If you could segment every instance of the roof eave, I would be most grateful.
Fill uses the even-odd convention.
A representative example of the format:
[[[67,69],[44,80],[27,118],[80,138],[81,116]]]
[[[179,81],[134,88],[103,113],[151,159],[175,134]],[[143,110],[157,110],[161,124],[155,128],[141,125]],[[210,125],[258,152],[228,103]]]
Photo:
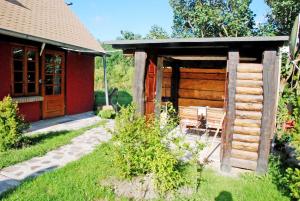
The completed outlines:
[[[1,28],[0,29],[0,34],[7,35],[13,37],[29,40],[37,42],[44,43],[60,47],[71,51],[75,51],[79,52],[92,54],[98,56],[102,56],[106,55],[106,53],[101,51],[93,50],[77,46],[61,42],[43,38],[26,34],[13,31]]]
[[[274,43],[283,44],[287,42],[288,42],[289,38],[288,36],[275,36],[271,37],[226,37],[204,38],[189,38],[169,39],[165,39],[143,40],[127,40],[107,41],[103,43],[106,44],[111,45],[115,48],[123,49],[130,48],[128,49],[148,46],[155,46],[166,47],[171,45],[169,44],[171,44],[177,47],[182,46],[187,46],[193,44],[197,44],[206,45],[210,44],[221,45],[226,44],[249,43]]]

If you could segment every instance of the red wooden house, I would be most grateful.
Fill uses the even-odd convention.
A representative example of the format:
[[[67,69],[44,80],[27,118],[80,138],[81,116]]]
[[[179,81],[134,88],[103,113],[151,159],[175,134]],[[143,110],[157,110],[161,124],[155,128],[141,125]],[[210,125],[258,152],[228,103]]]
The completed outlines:
[[[24,115],[26,120],[31,121],[36,121],[41,119],[85,112],[93,110],[94,100],[94,57],[104,55],[104,51],[97,40],[91,35],[73,12],[68,7],[63,0],[0,0],[0,100],[9,95],[19,103],[20,112]]]

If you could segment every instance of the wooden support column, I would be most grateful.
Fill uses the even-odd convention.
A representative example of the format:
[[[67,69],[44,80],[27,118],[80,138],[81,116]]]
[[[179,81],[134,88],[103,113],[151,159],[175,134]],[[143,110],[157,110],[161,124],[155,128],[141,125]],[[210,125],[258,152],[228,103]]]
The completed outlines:
[[[155,112],[156,116],[159,116],[160,114],[161,106],[162,90],[163,73],[163,57],[158,57],[157,62],[157,66],[156,83],[156,95]]]
[[[236,50],[232,50],[228,52],[227,69],[228,74],[227,103],[226,110],[225,129],[222,138],[222,151],[221,170],[225,172],[230,172],[231,170],[231,166],[230,162],[232,145],[233,132],[235,116],[235,98],[236,88],[237,70],[237,66],[239,62],[239,52]]]
[[[271,142],[271,138],[275,130],[275,119],[278,95],[278,87],[279,61],[276,50],[266,50],[263,54],[263,106],[261,128],[261,132],[259,148],[258,153],[258,159],[256,171],[257,173],[262,174],[266,173],[268,169],[268,161],[270,149]]]
[[[178,106],[179,90],[180,74],[180,66],[176,63],[172,63],[172,69],[171,86],[171,99],[173,106],[176,111],[178,111]]]
[[[147,56],[146,52],[137,50],[135,53],[135,69],[134,73],[133,90],[133,100],[137,107],[137,111],[140,115],[144,115],[145,111],[145,97],[144,93],[145,85],[145,78],[146,62]]]

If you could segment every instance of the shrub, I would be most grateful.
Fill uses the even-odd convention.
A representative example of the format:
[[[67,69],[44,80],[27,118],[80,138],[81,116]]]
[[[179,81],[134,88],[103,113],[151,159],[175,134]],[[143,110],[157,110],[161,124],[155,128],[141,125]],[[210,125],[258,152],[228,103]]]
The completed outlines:
[[[175,189],[187,182],[184,176],[184,168],[186,164],[181,161],[180,159],[187,150],[191,148],[182,142],[181,137],[169,134],[170,132],[177,124],[177,120],[172,118],[168,119],[166,124],[162,126],[159,119],[152,117],[142,117],[138,116],[134,106],[131,105],[126,108],[123,107],[116,118],[116,123],[113,140],[116,147],[116,154],[115,159],[116,165],[121,168],[122,176],[126,178],[131,178],[135,176],[147,174],[154,174],[154,181],[157,189],[160,193],[164,193],[170,190]]]
[[[18,114],[18,110],[17,103],[13,102],[10,96],[3,98],[3,101],[0,101],[0,151],[3,151],[20,146],[20,144],[22,140],[22,134],[24,130],[28,128],[28,124],[26,123],[25,122],[23,117]]]
[[[283,163],[284,159],[279,157],[279,156],[272,155],[270,156],[269,167],[269,172],[268,172],[271,177],[273,181],[278,187],[281,191],[288,195],[293,199],[295,199],[299,200],[300,198],[300,171],[298,168],[294,168],[288,167],[288,164]]]
[[[100,112],[99,110],[98,116],[99,116],[104,119],[114,119],[116,115],[116,113],[113,108],[103,108]]]

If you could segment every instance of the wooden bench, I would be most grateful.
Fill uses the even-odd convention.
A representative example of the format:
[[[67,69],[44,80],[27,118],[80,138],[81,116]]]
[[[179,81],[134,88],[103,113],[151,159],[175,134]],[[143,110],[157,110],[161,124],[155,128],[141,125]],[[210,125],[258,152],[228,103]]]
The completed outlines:
[[[222,124],[225,116],[225,112],[222,108],[200,107],[194,107],[190,106],[190,107],[179,106],[180,127],[183,132],[184,132],[189,128],[197,130],[205,130],[205,134],[206,132],[207,134],[210,129],[214,129],[218,132],[222,128]]]

